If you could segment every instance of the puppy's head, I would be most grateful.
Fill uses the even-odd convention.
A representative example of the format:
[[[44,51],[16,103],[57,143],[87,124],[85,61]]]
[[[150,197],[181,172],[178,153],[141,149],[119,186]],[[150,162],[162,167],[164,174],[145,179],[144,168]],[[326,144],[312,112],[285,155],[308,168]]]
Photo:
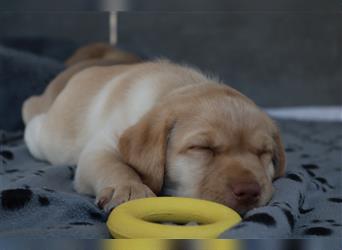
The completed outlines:
[[[263,205],[271,198],[273,191],[272,180],[283,174],[285,166],[284,151],[281,142],[278,129],[267,115],[257,108],[253,102],[229,87],[213,85],[185,87],[168,96],[163,102],[148,113],[135,125],[126,130],[120,139],[119,148],[123,159],[139,173],[144,183],[150,186],[154,192],[159,193],[165,180],[165,182],[174,184],[177,196],[186,196],[211,200],[227,205],[242,213],[254,207]]]

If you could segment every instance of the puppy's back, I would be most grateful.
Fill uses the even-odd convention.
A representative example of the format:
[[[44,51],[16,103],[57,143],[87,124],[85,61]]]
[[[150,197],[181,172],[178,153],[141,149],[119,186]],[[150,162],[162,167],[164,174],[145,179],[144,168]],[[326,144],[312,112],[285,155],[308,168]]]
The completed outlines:
[[[83,70],[72,77],[65,88],[59,95],[46,115],[42,126],[41,142],[48,153],[46,154],[48,159],[58,154],[61,160],[63,155],[69,159],[77,159],[85,145],[98,133],[103,133],[107,136],[120,136],[124,130],[133,125],[157,103],[175,90],[190,85],[202,83],[210,81],[203,74],[190,68],[177,65],[164,60],[160,61],[149,62],[131,65],[123,65],[99,67],[93,67]]]

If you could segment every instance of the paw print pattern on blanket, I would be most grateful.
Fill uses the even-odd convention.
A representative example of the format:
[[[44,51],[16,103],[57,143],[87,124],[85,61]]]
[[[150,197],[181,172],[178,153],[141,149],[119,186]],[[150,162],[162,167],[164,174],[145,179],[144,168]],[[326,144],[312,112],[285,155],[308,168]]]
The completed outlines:
[[[72,181],[74,177],[75,166],[51,166],[47,163],[35,160],[29,154],[20,137],[16,134],[5,133],[0,131],[0,159],[1,163],[0,168],[0,237],[40,237],[43,235],[47,237],[90,238],[103,238],[110,237],[105,225],[106,215],[93,204],[93,198],[79,195],[75,193],[72,187]]]
[[[324,237],[342,237],[342,192],[341,188],[342,166],[341,158],[342,144],[342,138],[341,123],[319,123],[287,121],[279,121],[287,154],[287,164],[288,170],[285,176],[275,182],[276,193],[271,201],[267,206],[254,209],[245,214],[243,221],[232,229],[223,233],[220,238],[289,238]],[[53,237],[84,238],[108,238],[109,234],[105,225],[105,221],[108,215],[99,210],[93,203],[93,197],[79,195],[73,190],[72,181],[74,177],[75,166],[52,166],[44,162],[38,161],[31,157],[21,139],[21,133],[10,134],[0,131],[0,190],[1,194],[0,221],[0,237],[13,236],[35,237],[42,235]]]

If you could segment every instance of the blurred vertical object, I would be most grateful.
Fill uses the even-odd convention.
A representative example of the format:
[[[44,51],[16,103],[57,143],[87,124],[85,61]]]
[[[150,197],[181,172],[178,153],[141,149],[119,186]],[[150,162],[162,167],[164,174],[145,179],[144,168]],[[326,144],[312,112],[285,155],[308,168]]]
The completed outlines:
[[[129,10],[130,8],[130,1],[126,0],[100,0],[96,2],[98,2],[98,7],[96,7],[100,10],[111,11],[113,12],[118,11]]]
[[[117,43],[117,13],[115,12],[111,12],[110,15],[110,23],[109,27],[110,31],[109,29],[110,39],[110,44],[114,45],[115,44]]]

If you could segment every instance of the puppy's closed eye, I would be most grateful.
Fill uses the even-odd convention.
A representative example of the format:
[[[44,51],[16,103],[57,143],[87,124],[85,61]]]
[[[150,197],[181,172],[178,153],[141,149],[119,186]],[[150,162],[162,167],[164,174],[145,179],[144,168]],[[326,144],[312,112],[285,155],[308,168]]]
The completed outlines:
[[[215,150],[213,148],[209,146],[193,145],[191,146],[190,147],[189,145],[188,150],[207,150],[211,151]]]
[[[213,156],[217,153],[216,152],[215,148],[211,147],[212,146],[198,145],[192,145],[187,148],[187,152],[192,153],[198,153],[205,154]]]

